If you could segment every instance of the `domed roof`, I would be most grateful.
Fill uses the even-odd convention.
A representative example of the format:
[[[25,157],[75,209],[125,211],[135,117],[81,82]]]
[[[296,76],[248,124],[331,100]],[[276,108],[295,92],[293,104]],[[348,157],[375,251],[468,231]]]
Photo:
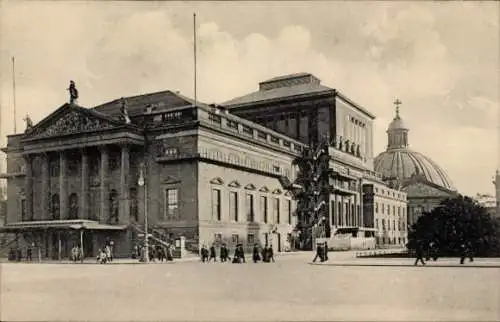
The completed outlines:
[[[390,124],[388,128],[388,131],[396,130],[401,129],[408,129],[405,125],[402,119],[397,115]]]
[[[410,178],[413,174],[418,174],[422,175],[430,182],[446,188],[450,190],[455,191],[453,184],[445,171],[436,163],[426,156],[418,152],[412,151],[406,148],[401,148],[399,149],[391,149],[381,153],[374,159],[374,170],[382,174],[383,177],[390,178],[394,178],[401,182]]]

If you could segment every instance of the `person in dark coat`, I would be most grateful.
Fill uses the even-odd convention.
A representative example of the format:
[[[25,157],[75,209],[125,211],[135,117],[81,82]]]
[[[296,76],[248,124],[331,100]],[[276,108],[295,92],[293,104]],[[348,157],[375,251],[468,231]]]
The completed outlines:
[[[222,244],[220,251],[220,258],[221,262],[226,262],[228,259],[228,250],[226,246],[226,244]]]
[[[268,255],[269,263],[270,261],[275,262],[274,257],[274,253],[273,249],[272,244],[268,247]]]
[[[213,258],[214,263],[215,261],[216,263],[216,251],[215,244],[212,244],[210,248],[210,256],[208,260],[209,263]]]
[[[328,261],[328,245],[326,241],[324,244],[324,261]]]
[[[423,244],[421,241],[417,241],[416,248],[416,260],[414,264],[415,266],[418,265],[419,260],[422,264],[422,265],[426,265],[426,264],[423,257],[424,257],[424,253]]]
[[[325,261],[324,260],[324,249],[321,243],[317,243],[316,250],[316,254],[312,262],[315,263],[319,256],[321,262]]]
[[[208,250],[204,244],[201,249],[201,256],[202,262],[208,262],[208,254],[209,256]]]
[[[27,247],[26,256],[26,260],[28,261],[32,261],[32,250],[31,246],[29,246]]]
[[[263,262],[268,263],[270,261],[269,257],[268,244],[265,244],[264,248],[262,250],[262,258]]]
[[[259,247],[258,246],[257,244],[254,244],[253,251],[253,259],[254,263],[256,263],[261,260]]]

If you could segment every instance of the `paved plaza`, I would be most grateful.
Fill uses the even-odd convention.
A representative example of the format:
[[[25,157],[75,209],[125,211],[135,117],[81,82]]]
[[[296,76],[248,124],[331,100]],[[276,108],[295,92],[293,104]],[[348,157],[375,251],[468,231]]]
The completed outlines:
[[[355,259],[347,253],[331,253],[331,263],[311,265],[311,252],[277,257],[277,263],[269,264],[203,264],[197,261],[184,261],[167,264],[96,265],[92,264],[1,264],[1,320],[48,321],[104,321],[199,320],[223,321],[250,320],[364,320],[393,321],[499,321],[500,290],[498,260],[479,260],[462,267],[451,267],[457,260],[444,259],[441,266],[433,262],[426,267],[414,267],[412,259]]]

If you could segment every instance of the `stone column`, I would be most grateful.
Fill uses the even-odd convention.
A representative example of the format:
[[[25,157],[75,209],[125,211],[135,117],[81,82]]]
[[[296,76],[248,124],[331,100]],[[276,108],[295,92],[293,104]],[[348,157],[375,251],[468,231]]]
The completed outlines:
[[[46,152],[41,155],[41,186],[40,195],[41,205],[41,209],[40,220],[48,220],[50,216],[49,211],[50,186],[49,167],[49,156]]]
[[[89,185],[89,167],[87,149],[81,149],[81,191],[80,195],[79,218],[82,219],[90,219],[89,212],[89,204],[88,206],[89,193],[88,189]]]
[[[67,157],[65,151],[61,151],[59,154],[59,185],[60,193],[59,191],[60,211],[60,219],[68,219],[68,200],[67,177]]]
[[[26,213],[24,218],[20,219],[24,221],[26,220],[28,221],[33,220],[33,178],[32,163],[33,157],[29,155],[24,155],[25,163],[25,198],[26,196],[25,203],[25,209]]]
[[[119,222],[122,223],[130,223],[130,198],[129,194],[130,190],[129,178],[130,168],[130,149],[128,145],[121,145],[121,163],[120,182],[121,186],[120,197]]]
[[[106,146],[101,146],[100,149],[101,154],[100,171],[100,193],[101,209],[99,221],[102,222],[107,222],[109,218],[109,199],[108,178],[109,160],[109,156],[108,151]]]

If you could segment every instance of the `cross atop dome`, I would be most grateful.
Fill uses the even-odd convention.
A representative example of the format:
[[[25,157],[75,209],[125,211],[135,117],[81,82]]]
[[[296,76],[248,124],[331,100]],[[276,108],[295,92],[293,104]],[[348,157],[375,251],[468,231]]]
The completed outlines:
[[[397,97],[393,103],[396,107],[396,118],[400,118],[399,114],[399,110],[400,106],[402,103]]]

